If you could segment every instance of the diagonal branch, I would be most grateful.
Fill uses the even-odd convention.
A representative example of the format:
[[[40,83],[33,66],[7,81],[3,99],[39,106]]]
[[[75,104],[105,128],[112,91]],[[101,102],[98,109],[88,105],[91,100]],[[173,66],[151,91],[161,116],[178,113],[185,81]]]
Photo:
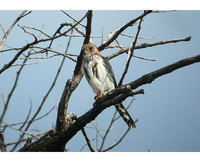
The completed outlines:
[[[81,129],[83,130],[81,130],[84,136],[88,146],[91,152],[96,152],[96,151],[92,146],[90,142],[89,138],[86,133],[84,128]]]
[[[24,14],[28,11],[26,10],[24,10],[17,18],[9,28],[5,34],[4,35],[1,42],[0,43],[0,52],[5,42],[8,37],[8,36],[13,28],[20,19],[27,15],[31,13],[31,11],[26,14]]]
[[[136,94],[129,90],[126,91],[126,92],[114,98],[110,99],[107,99],[113,94],[108,95],[108,94],[104,96],[104,99],[105,101],[95,105],[93,108],[83,115],[77,119],[75,123],[70,126],[61,133],[62,132],[55,132],[53,136],[49,135],[50,132],[37,141],[31,144],[20,149],[19,151],[63,151],[63,150],[60,146],[63,144],[65,144],[79,131],[83,128],[84,128],[87,123],[89,123],[97,117],[104,109],[124,100],[129,96]]]
[[[78,118],[76,122],[71,126],[65,130],[61,136],[62,139],[59,139],[63,142],[66,143],[80,130],[87,124],[89,123],[97,117],[102,111],[108,107],[117,103],[119,103],[126,99],[127,97],[135,95],[135,93],[129,90],[131,89],[135,89],[145,84],[149,84],[157,78],[174,71],[185,66],[191,65],[191,64],[195,63],[200,62],[200,54],[196,56],[184,59],[167,66],[157,70],[145,75],[138,79],[124,86],[122,86],[110,92],[101,98],[99,100],[101,99],[101,103],[97,102],[91,110],[86,113],[82,116]],[[115,98],[111,98],[111,96],[113,97]]]
[[[60,11],[62,12],[69,17],[76,22],[78,22],[78,21],[66,12],[63,10]],[[84,25],[80,23],[81,26],[85,28],[85,26]]]
[[[127,28],[131,26],[133,25],[131,24],[133,24],[139,20],[143,17],[147,15],[153,11],[149,10],[143,14],[135,19],[132,20],[117,30],[115,34],[108,40],[100,46],[98,47],[99,51],[101,51],[107,47],[109,45],[115,40],[116,40],[117,37]]]
[[[17,72],[13,87],[12,88],[9,94],[8,95],[7,99],[5,103],[2,115],[0,117],[0,128],[2,124],[2,123],[8,108],[11,98],[17,86],[22,69],[23,71],[24,66],[23,64]],[[28,56],[29,58],[30,54],[28,54],[23,62],[24,63],[26,63],[28,59]]]
[[[145,75],[138,79],[134,81],[129,84],[133,90],[145,84],[149,84],[153,81],[159,77],[161,77],[163,75],[168,74],[176,70],[189,65],[200,62],[200,55],[199,55],[192,57],[183,59],[177,62],[170,65],[164,67],[158,70],[157,70]]]
[[[132,45],[132,48],[130,49],[131,53],[128,60],[123,74],[122,75],[122,76],[118,85],[120,85],[118,86],[122,85],[124,79],[126,74],[127,74],[131,59],[132,59],[133,54],[136,43],[139,35],[139,33],[141,29],[141,23],[143,19],[143,17],[141,17],[138,27],[138,30],[134,41]],[[144,15],[146,12],[147,11],[144,11]]]
[[[138,94],[131,91],[131,89],[133,90],[145,84],[149,84],[157,78],[174,71],[185,66],[191,65],[191,64],[195,63],[200,62],[200,55],[184,59],[167,66],[147,74],[136,80],[126,85],[118,87],[105,95],[101,98],[101,102],[99,102],[95,103],[93,108],[83,115],[76,120],[76,122],[69,127],[63,131],[63,133],[59,132],[55,133],[55,132],[49,136],[50,132],[37,141],[32,143],[31,144],[20,149],[19,151],[63,151],[58,147],[62,143],[66,143],[79,131],[87,124],[94,120],[101,112],[112,105],[114,105],[121,102],[127,98],[127,97],[132,96]],[[41,150],[39,149],[44,148]]]
[[[114,114],[108,127],[104,136],[103,136],[101,145],[99,150],[97,151],[102,151],[104,145],[106,140],[107,136],[111,129],[112,124],[113,126],[115,115],[116,117],[117,111],[116,109],[114,113]]]

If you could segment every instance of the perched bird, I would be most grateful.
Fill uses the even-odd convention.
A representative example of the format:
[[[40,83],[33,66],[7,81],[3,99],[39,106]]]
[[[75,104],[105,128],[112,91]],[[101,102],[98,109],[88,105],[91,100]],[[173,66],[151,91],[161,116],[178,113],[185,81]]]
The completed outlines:
[[[88,82],[92,88],[95,94],[96,93],[97,94],[95,98],[95,100],[97,100],[110,91],[116,88],[118,86],[117,85],[113,71],[111,66],[107,59],[101,55],[98,49],[95,45],[90,43],[91,44],[87,44],[83,45],[82,50],[83,58],[82,62],[82,66],[84,70],[85,76]],[[121,102],[120,104],[116,104],[115,106],[120,115],[130,128],[136,128],[135,124],[133,120]]]

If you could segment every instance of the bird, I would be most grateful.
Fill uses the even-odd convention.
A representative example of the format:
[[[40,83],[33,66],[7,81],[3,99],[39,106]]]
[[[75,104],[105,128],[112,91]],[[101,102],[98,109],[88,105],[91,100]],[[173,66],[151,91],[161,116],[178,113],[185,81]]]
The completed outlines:
[[[117,87],[117,83],[115,77],[112,67],[108,60],[103,56],[100,53],[96,45],[92,43],[88,43],[83,45],[81,50],[82,56],[82,65],[86,79],[96,95],[95,98],[96,101],[104,95],[105,95],[109,92]],[[135,123],[126,109],[122,103],[118,103],[120,104],[115,104],[115,106],[120,115],[130,128],[136,128],[136,127]]]

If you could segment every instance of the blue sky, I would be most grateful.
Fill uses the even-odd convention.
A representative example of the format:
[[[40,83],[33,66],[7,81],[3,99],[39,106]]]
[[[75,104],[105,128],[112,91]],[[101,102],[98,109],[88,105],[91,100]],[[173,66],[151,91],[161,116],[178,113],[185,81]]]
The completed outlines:
[[[111,151],[126,151],[130,152],[141,151],[200,151],[200,140],[199,142],[200,130],[199,119],[200,109],[199,99],[200,93],[200,77],[199,72],[200,68],[200,64],[198,63],[183,68],[157,79],[151,84],[143,86],[146,95],[137,95],[129,111],[134,119],[139,119],[136,129],[131,130],[119,146]],[[200,11],[183,10],[174,12],[156,13],[146,16],[142,24],[142,28],[140,34],[141,37],[151,37],[157,35],[151,39],[139,39],[138,43],[146,43],[192,36],[191,42],[183,42],[153,47],[139,50],[135,50],[135,55],[143,57],[155,59],[155,62],[147,61],[133,58],[130,67],[129,71],[123,83],[131,82],[145,74],[153,71],[184,58],[194,56],[199,54],[199,41],[200,35],[199,31],[200,25],[199,21]],[[32,114],[36,111],[53,80],[62,59],[62,57],[55,57],[34,65],[29,65],[25,67],[20,78],[18,86],[11,100],[7,114],[5,118],[5,123],[10,123],[24,121],[29,110],[31,98],[33,107]],[[104,33],[104,38],[111,32],[143,13],[143,11],[123,10],[98,10],[93,13],[92,31],[92,35],[101,36],[103,27]],[[53,35],[62,22],[73,22],[59,10],[39,11],[33,10],[31,14],[21,20],[18,24],[40,28],[44,25],[44,30],[48,35]],[[94,94],[84,77],[79,86],[73,94],[69,104],[68,112],[72,112],[80,116],[92,108]],[[66,59],[64,66],[55,87],[44,106],[39,116],[43,114],[58,104],[65,84],[67,80],[72,77],[75,64],[71,61]],[[32,41],[32,37],[24,33],[19,27],[15,26],[6,42],[7,45],[14,47],[21,47]],[[3,73],[0,77],[0,94],[7,96],[13,84],[17,71],[19,67],[13,67]],[[40,129],[45,132],[50,129],[55,125],[57,112],[55,109],[50,115],[39,122],[37,122],[29,129]],[[21,12],[22,11],[0,11],[0,23],[6,31]],[[87,126],[98,125],[99,128],[105,129],[108,125],[115,107],[111,107],[99,115],[97,119]],[[116,76],[118,82],[124,69],[127,58],[125,54],[111,60],[110,61]],[[80,131],[67,145],[68,151],[79,151],[86,142]],[[114,142],[119,130],[126,131],[126,124],[120,119],[113,127],[112,133],[108,138],[105,148]],[[73,38],[68,53],[79,54],[82,44],[83,38]],[[60,52],[64,53],[68,38],[61,38],[54,42],[53,47]],[[0,67],[7,63],[15,55],[15,51],[8,53],[0,53]],[[10,130],[5,133],[5,142],[9,142],[19,139],[15,131]],[[76,19],[80,19],[87,11],[72,10],[74,11],[66,11]],[[128,47],[134,38],[125,38],[121,36],[118,40],[124,46]],[[85,128],[91,140],[96,137],[96,131],[90,128]],[[137,26],[128,29],[123,33],[135,35]],[[114,50],[104,50],[101,54],[106,56],[114,52]],[[101,39],[91,39],[98,47],[101,43]],[[0,114],[2,111],[3,103],[1,98],[0,103]],[[126,106],[130,103],[131,97],[124,102]],[[4,33],[0,29],[0,39]],[[88,151],[87,146],[82,151]],[[95,148],[95,141],[92,143]],[[15,63],[20,63],[20,60]]]

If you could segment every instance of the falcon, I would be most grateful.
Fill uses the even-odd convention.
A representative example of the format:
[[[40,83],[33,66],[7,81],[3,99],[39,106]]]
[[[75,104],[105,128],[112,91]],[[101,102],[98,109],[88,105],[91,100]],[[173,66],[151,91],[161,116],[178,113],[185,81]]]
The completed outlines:
[[[82,68],[83,66],[85,76],[89,84],[95,93],[96,93],[95,100],[97,100],[109,92],[117,87],[117,85],[115,77],[111,66],[109,62],[106,58],[101,55],[96,45],[95,45],[91,43],[83,45],[82,50],[82,57],[83,55],[82,64]],[[130,128],[136,128],[135,124],[133,120],[121,102],[120,104],[116,104],[115,106],[120,115]]]

